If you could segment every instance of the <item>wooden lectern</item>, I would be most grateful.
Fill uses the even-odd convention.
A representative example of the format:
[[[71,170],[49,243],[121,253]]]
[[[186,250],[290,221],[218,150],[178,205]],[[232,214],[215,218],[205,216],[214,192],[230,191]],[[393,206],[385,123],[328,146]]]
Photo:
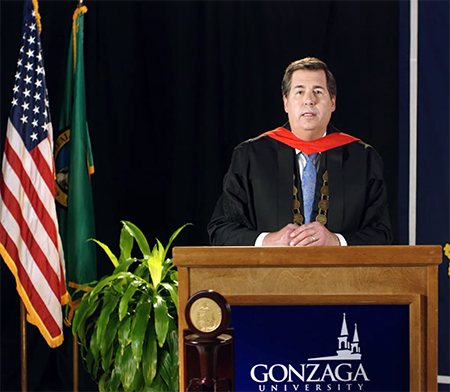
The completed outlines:
[[[442,248],[434,246],[381,246],[349,247],[321,247],[309,248],[279,247],[260,248],[250,247],[177,247],[173,249],[173,260],[178,269],[179,281],[180,391],[186,391],[184,368],[183,330],[188,328],[184,316],[184,310],[189,297],[198,291],[212,289],[222,294],[231,305],[351,305],[400,304],[409,306],[409,323],[410,391],[437,391],[437,349],[438,265],[442,260]]]

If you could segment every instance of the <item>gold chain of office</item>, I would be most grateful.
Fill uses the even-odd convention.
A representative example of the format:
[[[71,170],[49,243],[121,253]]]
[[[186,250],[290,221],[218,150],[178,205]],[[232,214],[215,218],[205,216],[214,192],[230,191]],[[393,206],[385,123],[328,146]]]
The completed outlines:
[[[318,203],[319,210],[315,220],[325,225],[327,222],[327,214],[329,206],[329,196],[328,175],[328,171],[325,171],[322,177],[323,181],[323,184],[321,188],[321,197]],[[301,213],[300,208],[301,204],[298,198],[298,190],[296,186],[295,175],[294,173],[293,178],[293,204],[292,208],[293,216],[293,223],[300,225],[302,225],[304,221],[304,217]]]

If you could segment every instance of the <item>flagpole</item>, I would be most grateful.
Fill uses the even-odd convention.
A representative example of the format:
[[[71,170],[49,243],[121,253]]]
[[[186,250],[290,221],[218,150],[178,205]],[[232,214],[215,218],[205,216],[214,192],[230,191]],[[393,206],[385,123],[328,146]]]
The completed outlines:
[[[78,392],[78,346],[77,342],[78,338],[78,334],[76,334],[72,337],[73,345],[73,392]]]
[[[28,392],[27,383],[27,337],[26,312],[24,304],[22,300],[20,300],[20,329],[21,351],[21,388],[22,392]]]
[[[59,138],[66,143],[69,139],[70,158],[61,168],[70,165],[67,194],[58,200],[57,206],[60,232],[62,240],[65,245],[66,274],[68,287],[75,288],[79,284],[96,280],[95,261],[95,248],[85,241],[89,238],[95,238],[95,228],[93,220],[93,203],[90,182],[90,176],[93,172],[93,162],[86,117],[85,90],[83,48],[84,15],[87,11],[83,0],[77,0],[77,8],[73,15],[72,31],[68,54],[65,92],[62,107],[59,126]],[[77,392],[79,388],[79,373],[80,355],[77,335],[74,335],[72,348],[73,391]],[[82,216],[75,213],[80,207],[83,212]],[[72,298],[73,306],[72,310],[76,309],[76,300]],[[89,215],[86,219],[85,214]]]
[[[78,362],[79,364],[78,342],[77,344],[78,338],[78,334],[73,335],[73,392],[78,392],[79,377]],[[79,0],[78,3],[77,8],[79,8],[83,6],[83,0]]]

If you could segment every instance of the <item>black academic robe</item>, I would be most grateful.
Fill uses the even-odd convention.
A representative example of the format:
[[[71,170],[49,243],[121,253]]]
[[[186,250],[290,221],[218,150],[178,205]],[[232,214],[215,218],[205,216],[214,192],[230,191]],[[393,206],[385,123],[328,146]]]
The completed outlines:
[[[292,223],[293,175],[296,163],[295,149],[273,139],[267,135],[245,141],[235,148],[229,169],[223,181],[223,192],[219,199],[208,227],[211,244],[217,246],[252,246],[260,233],[278,231],[288,223]],[[392,237],[385,184],[383,177],[383,164],[381,158],[371,146],[358,141],[322,152],[316,185],[316,199],[314,203],[313,218],[317,213],[323,172],[328,169],[329,203],[327,228],[332,232],[341,233],[349,245],[386,245],[392,243]],[[330,126],[327,133],[337,131]],[[301,191],[299,197],[301,202]]]

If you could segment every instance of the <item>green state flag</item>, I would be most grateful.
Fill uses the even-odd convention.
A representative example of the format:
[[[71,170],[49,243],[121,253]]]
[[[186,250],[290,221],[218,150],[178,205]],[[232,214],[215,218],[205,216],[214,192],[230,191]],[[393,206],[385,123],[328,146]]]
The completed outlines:
[[[71,294],[81,284],[90,282],[96,279],[96,251],[94,242],[86,240],[95,237],[95,231],[93,201],[90,176],[94,171],[90,141],[86,116],[85,86],[83,43],[84,14],[88,9],[83,6],[77,8],[73,16],[73,27],[70,42],[67,66],[65,89],[59,126],[59,132],[55,145],[56,185],[56,196],[59,227],[64,249],[66,265],[66,283]]]

